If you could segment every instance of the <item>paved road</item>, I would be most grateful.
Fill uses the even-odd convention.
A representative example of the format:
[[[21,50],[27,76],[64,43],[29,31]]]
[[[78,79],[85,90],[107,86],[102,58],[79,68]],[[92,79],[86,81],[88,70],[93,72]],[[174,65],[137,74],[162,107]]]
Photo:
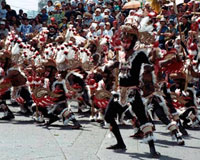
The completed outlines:
[[[116,143],[115,138],[111,136],[108,129],[102,129],[98,123],[94,122],[89,122],[88,117],[82,116],[77,116],[83,126],[82,130],[76,130],[69,127],[62,127],[62,122],[58,122],[56,123],[48,129],[42,127],[34,123],[31,117],[25,117],[17,114],[18,108],[10,107],[15,113],[16,117],[12,122],[0,121],[0,160],[71,160],[137,160],[135,159],[144,160],[149,160],[149,150],[147,145],[140,140],[133,139],[129,137],[133,132],[131,126],[121,126],[121,132],[127,147],[127,151],[123,153],[106,150],[106,147]],[[169,133],[162,124],[158,123],[156,126],[156,130],[155,135],[157,139],[156,143],[156,148],[162,155],[160,159],[165,160],[197,160],[200,156],[200,129],[192,130],[188,131],[190,135],[189,137],[185,137],[186,146],[177,146],[175,142],[172,141]]]

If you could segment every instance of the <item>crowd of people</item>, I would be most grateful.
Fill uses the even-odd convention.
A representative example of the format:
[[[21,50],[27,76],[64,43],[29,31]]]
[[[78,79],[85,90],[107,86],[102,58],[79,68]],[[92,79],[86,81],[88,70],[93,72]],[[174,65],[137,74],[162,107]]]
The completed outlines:
[[[21,114],[33,116],[36,122],[42,123],[47,127],[56,121],[62,119],[65,126],[73,122],[73,129],[82,127],[72,111],[71,102],[77,101],[79,114],[85,108],[89,109],[90,115],[89,120],[100,122],[101,126],[110,125],[110,129],[116,138],[117,144],[106,148],[126,150],[126,146],[120,133],[116,120],[123,124],[129,118],[136,133],[132,137],[142,138],[148,143],[152,158],[161,156],[155,149],[153,132],[156,128],[154,122],[155,116],[165,125],[179,145],[184,145],[183,135],[188,136],[187,128],[200,127],[200,117],[198,111],[198,99],[200,92],[199,80],[200,76],[199,68],[200,56],[199,58],[200,1],[186,0],[176,5],[176,1],[155,1],[147,1],[133,7],[123,8],[129,1],[115,0],[83,0],[59,1],[53,2],[49,0],[47,4],[34,19],[28,19],[27,14],[20,10],[18,15],[4,0],[1,4],[0,17],[0,106],[5,115],[0,120],[12,120],[15,116],[6,103],[7,98],[19,105]]]

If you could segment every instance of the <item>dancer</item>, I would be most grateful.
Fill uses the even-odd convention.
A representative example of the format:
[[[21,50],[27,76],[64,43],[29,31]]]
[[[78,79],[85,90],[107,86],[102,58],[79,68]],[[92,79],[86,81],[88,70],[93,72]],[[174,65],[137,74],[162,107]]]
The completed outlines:
[[[116,114],[120,114],[127,107],[123,108],[122,105],[125,106],[129,105],[129,107],[125,114],[131,119],[132,119],[135,115],[140,123],[140,127],[144,134],[144,139],[149,145],[150,149],[150,153],[152,157],[159,157],[160,153],[156,152],[153,135],[153,126],[150,122],[147,116],[146,117],[145,107],[142,100],[141,93],[139,87],[139,78],[141,67],[143,63],[147,64],[149,63],[148,58],[146,54],[146,50],[134,50],[135,45],[139,38],[138,23],[131,19],[129,22],[129,20],[121,27],[122,31],[121,41],[125,54],[124,60],[120,63],[119,68],[120,71],[119,76],[119,85],[120,85],[119,89],[121,94],[115,92],[108,105],[105,116],[105,120],[111,125],[111,130],[115,136],[117,140],[117,144],[109,147],[106,149],[121,149],[125,150],[126,148],[125,144],[122,138],[118,127],[116,121],[115,123],[115,118]]]

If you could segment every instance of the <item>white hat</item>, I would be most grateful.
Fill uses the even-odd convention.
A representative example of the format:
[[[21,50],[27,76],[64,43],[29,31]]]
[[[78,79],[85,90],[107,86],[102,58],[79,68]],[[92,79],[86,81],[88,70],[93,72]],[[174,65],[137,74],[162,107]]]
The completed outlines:
[[[106,22],[106,25],[112,25],[108,22]]]
[[[90,27],[93,27],[95,30],[97,26],[97,23],[92,23]]]
[[[145,2],[145,6],[148,5],[150,5],[150,2]]]
[[[135,13],[135,11],[134,10],[130,10],[129,14]]]
[[[92,0],[88,0],[87,3],[88,4],[93,4],[96,3]]]
[[[165,18],[161,18],[160,21],[165,22],[166,22],[166,19]]]
[[[105,9],[104,12],[110,12],[110,9]]]
[[[56,1],[55,3],[54,1],[54,6],[58,6],[61,7],[61,2],[60,1]]]
[[[75,19],[82,19],[81,15],[77,15],[77,18]]]
[[[99,11],[97,12],[101,12],[101,10],[102,9],[98,8],[94,11],[96,12]]]
[[[106,23],[102,22],[98,25],[101,26],[105,26],[105,24]]]
[[[4,21],[0,21],[0,24],[5,25],[5,22]]]

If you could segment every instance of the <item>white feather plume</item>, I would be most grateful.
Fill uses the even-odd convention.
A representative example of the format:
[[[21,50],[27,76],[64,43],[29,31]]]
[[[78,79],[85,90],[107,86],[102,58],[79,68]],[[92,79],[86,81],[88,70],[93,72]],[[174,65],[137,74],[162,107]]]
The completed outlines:
[[[150,20],[150,18],[148,17],[143,18],[140,22],[140,25],[139,32],[152,32],[153,30],[153,25],[152,24],[148,24]]]

